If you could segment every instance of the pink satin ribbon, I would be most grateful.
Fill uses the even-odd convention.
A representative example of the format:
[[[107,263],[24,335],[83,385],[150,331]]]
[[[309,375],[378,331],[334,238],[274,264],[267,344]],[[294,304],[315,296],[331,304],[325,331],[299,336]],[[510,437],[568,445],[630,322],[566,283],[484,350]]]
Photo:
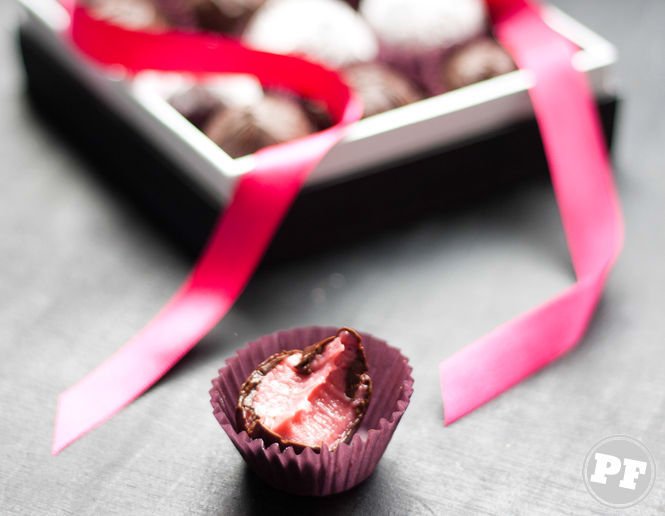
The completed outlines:
[[[338,123],[330,129],[303,139],[264,149],[255,154],[255,168],[240,179],[230,204],[226,208],[203,253],[189,277],[158,316],[110,358],[59,396],[52,449],[52,453],[57,454],[78,438],[111,417],[153,385],[223,318],[245,287],[309,172],[341,137],[344,126],[360,118],[361,106],[336,73],[300,59],[252,51],[233,41],[218,36],[188,33],[151,34],[129,31],[92,18],[83,8],[73,6],[70,34],[73,42],[80,50],[101,64],[121,64],[130,72],[151,69],[205,73],[218,72],[252,73],[268,86],[282,86],[305,96],[323,100]]]
[[[520,68],[532,73],[535,83],[530,94],[544,145],[556,197],[577,279],[575,284],[548,302],[498,328],[440,363],[440,375],[445,424],[449,424],[482,405],[571,349],[583,336],[602,292],[606,278],[621,248],[623,236],[623,225],[607,152],[591,90],[584,75],[573,68],[572,58],[577,49],[546,25],[535,8],[523,0],[492,1],[495,34],[510,52]]]
[[[129,31],[93,19],[82,8],[73,7],[71,33],[75,46],[103,65],[122,64],[130,73],[146,69],[189,71],[195,73],[226,72],[253,73],[268,85],[281,85],[307,96],[325,101],[339,123],[331,129],[302,140],[262,150],[256,154],[256,169],[241,179],[233,197],[192,274],[171,301],[149,325],[108,360],[59,397],[52,452],[56,454],[86,432],[104,422],[154,384],[224,316],[244,288],[278,226],[311,169],[341,136],[344,125],[359,118],[360,107],[335,73],[298,59],[256,52],[218,36],[184,33],[152,34]],[[583,76],[571,67],[572,46],[545,26],[536,12],[522,0],[491,1],[498,37],[510,50],[520,66],[533,72],[537,84],[531,91],[578,280],[575,285],[550,302],[504,326],[443,362],[440,367],[446,424],[453,421],[492,398],[571,348],[581,338],[601,293],[606,276],[621,245],[622,225],[607,156],[591,94]]]

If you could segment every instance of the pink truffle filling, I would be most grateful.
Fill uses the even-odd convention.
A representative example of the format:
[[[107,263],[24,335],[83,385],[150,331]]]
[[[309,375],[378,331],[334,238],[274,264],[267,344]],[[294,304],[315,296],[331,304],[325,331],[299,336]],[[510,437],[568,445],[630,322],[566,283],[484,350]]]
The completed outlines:
[[[280,436],[282,440],[298,442],[313,447],[325,445],[332,446],[357,418],[356,402],[345,394],[348,370],[356,356],[358,343],[355,339],[343,339],[338,336],[326,346],[323,352],[315,357],[311,364],[311,374],[304,375],[298,372],[296,367],[302,358],[302,353],[295,353],[288,356],[268,372],[257,387],[253,399],[253,407],[263,426]],[[361,385],[358,389],[367,389]],[[357,392],[354,397],[361,393]]]

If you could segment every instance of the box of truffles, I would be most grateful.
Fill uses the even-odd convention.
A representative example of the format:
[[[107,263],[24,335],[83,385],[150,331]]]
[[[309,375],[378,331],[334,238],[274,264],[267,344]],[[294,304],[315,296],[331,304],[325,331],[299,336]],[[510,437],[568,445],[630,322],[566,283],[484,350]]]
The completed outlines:
[[[516,69],[508,53],[494,40],[483,0],[83,0],[95,16],[132,29],[158,31],[173,28],[216,32],[241,39],[249,46],[271,52],[298,55],[337,69],[364,103],[364,118],[349,127],[345,137],[318,164],[269,253],[276,256],[291,255],[306,244],[317,249],[340,238],[361,237],[432,210],[446,209],[475,196],[483,196],[527,176],[547,171],[527,92],[532,78]],[[100,70],[78,55],[61,37],[69,16],[57,0],[19,0],[22,17],[19,36],[30,99],[40,114],[97,165],[94,170],[129,194],[145,212],[193,251],[201,247],[218,213],[229,200],[238,177],[252,168],[252,154],[263,147],[301,137],[331,125],[322,107],[284,91],[266,91],[252,75],[218,74],[197,82],[187,74],[144,71],[130,80],[119,70]],[[611,76],[616,54],[612,44],[558,10],[548,6],[546,13],[549,24],[580,48],[573,65],[588,75],[598,102],[607,138],[611,140],[617,96]]]

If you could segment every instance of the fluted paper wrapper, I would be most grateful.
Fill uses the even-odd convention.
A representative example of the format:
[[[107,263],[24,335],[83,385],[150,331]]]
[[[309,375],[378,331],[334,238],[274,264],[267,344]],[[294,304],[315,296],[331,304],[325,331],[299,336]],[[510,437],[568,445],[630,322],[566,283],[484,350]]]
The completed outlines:
[[[262,337],[238,351],[234,357],[227,359],[217,378],[213,379],[210,394],[214,415],[251,469],[268,483],[276,488],[298,495],[323,496],[348,490],[362,482],[372,474],[384,452],[409,402],[413,389],[413,380],[407,358],[384,341],[361,332],[373,385],[371,400],[366,414],[350,443],[341,443],[333,453],[324,446],[319,453],[309,448],[297,454],[291,446],[281,450],[276,442],[266,448],[263,440],[250,438],[246,432],[240,429],[236,419],[236,406],[241,386],[249,375],[264,359],[277,352],[288,349],[300,349],[337,333],[338,327],[308,327],[278,332]]]

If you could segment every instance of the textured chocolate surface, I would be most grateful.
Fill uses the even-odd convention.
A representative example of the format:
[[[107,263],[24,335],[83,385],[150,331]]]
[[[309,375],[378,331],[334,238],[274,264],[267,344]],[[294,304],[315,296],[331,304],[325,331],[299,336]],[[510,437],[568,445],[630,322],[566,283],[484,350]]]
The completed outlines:
[[[204,127],[204,132],[232,157],[238,157],[250,154],[266,146],[284,142],[311,134],[315,129],[313,125],[299,102],[288,97],[274,94],[267,94],[259,102],[246,106],[231,106],[215,114]]]
[[[339,337],[342,343],[346,346],[356,347],[356,354],[353,361],[348,367],[345,378],[345,394],[352,402],[355,412],[355,418],[343,431],[329,448],[333,451],[341,442],[348,442],[365,415],[371,398],[372,386],[361,336],[355,330],[348,328],[341,328],[336,335],[328,337],[301,350],[288,350],[277,353],[269,357],[259,364],[246,380],[241,387],[237,407],[237,413],[238,425],[246,430],[251,437],[262,438],[267,444],[278,442],[282,447],[291,446],[298,450],[302,450],[308,446],[299,442],[287,440],[263,424],[259,415],[255,412],[253,404],[254,394],[268,373],[292,355],[296,354],[300,355],[300,360],[294,368],[300,376],[306,377],[312,373],[312,364],[319,355],[323,354],[329,344]],[[315,450],[321,449],[317,446],[309,446]]]
[[[346,81],[360,97],[364,106],[364,116],[367,117],[409,104],[423,98],[416,85],[403,75],[383,64],[375,62],[371,63],[361,63],[347,67],[342,71]]]
[[[473,41],[455,50],[443,64],[441,70],[441,79],[445,89],[452,90],[501,75],[515,70],[515,65],[506,51],[493,39],[489,37],[485,37]]]

